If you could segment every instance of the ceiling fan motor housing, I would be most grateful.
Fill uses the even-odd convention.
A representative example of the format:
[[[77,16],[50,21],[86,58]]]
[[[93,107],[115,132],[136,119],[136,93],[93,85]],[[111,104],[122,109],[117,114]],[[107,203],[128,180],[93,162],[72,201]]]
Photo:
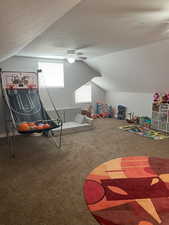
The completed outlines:
[[[77,52],[73,49],[71,49],[67,51],[67,54],[70,55],[75,55],[76,53]]]

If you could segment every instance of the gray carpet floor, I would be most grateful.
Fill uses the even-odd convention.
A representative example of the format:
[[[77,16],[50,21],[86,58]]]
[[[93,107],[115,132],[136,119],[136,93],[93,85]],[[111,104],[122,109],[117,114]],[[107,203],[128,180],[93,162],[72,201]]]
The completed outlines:
[[[50,139],[43,137],[28,137],[18,136],[16,139],[16,144],[15,146],[16,156],[15,160],[10,158],[8,148],[5,139],[0,140],[0,225],[96,225],[97,223],[88,210],[83,197],[83,183],[85,178],[91,170],[106,161],[119,157],[140,155],[164,157],[169,157],[169,139],[158,141],[154,141],[150,139],[119,130],[118,127],[125,122],[110,119],[99,119],[95,121],[95,129],[91,131],[67,135],[63,137],[63,146],[61,150],[57,150]]]

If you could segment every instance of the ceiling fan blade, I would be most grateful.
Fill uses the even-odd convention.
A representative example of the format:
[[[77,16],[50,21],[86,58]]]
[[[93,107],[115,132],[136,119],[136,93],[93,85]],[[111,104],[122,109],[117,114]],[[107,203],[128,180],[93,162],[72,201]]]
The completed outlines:
[[[68,55],[75,55],[76,54],[76,50],[74,49],[68,49],[67,52]]]
[[[76,50],[77,51],[85,49],[92,47],[93,47],[94,43],[92,44],[85,44],[77,47]]]
[[[85,57],[78,57],[78,59],[83,60],[87,60],[87,57],[83,56]]]

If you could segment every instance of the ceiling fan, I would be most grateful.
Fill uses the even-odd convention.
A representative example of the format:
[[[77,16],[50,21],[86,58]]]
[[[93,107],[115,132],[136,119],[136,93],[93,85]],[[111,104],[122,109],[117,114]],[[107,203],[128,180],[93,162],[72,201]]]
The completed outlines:
[[[66,58],[68,62],[72,64],[73,63],[76,61],[84,61],[88,58],[87,57],[86,58],[82,52],[76,52],[76,50],[74,49],[70,49],[68,50],[67,51],[67,57]]]

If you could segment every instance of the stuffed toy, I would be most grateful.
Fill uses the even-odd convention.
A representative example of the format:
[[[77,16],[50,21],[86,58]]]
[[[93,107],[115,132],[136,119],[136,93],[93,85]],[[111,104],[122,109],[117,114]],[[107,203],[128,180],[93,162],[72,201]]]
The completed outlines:
[[[168,103],[168,94],[164,94],[162,97],[162,103]]]
[[[169,103],[169,93],[167,94],[168,100],[167,102]]]
[[[153,96],[153,100],[154,104],[159,104],[160,100],[160,94],[159,93],[155,93]]]

